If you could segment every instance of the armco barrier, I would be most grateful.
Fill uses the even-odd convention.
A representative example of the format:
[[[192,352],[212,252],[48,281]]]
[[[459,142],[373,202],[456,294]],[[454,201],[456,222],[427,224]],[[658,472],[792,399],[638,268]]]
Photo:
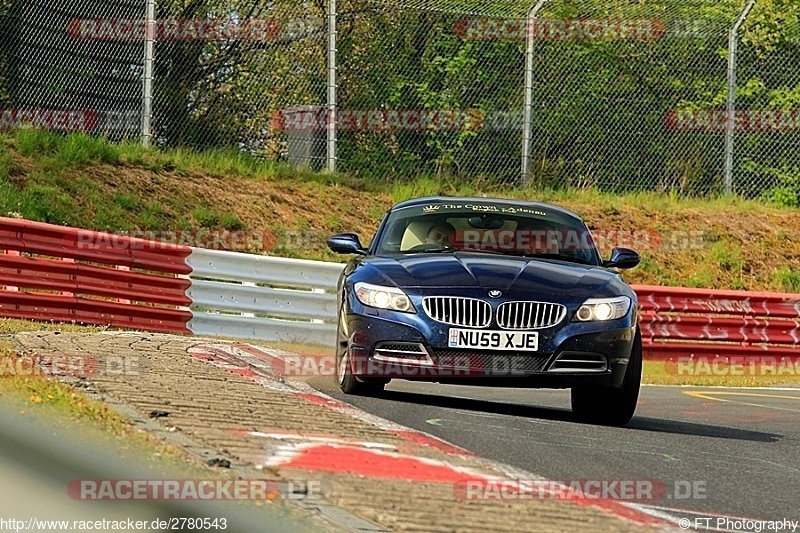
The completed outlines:
[[[332,346],[335,338],[336,308],[336,283],[344,264],[290,259],[194,248],[186,263],[192,268],[191,287],[186,291],[192,302],[193,319],[187,324],[193,333],[203,335],[216,335],[272,341],[304,342]]]
[[[715,357],[768,355],[778,357],[800,355],[800,294],[785,294],[644,286],[633,286],[639,298],[641,328],[646,359],[673,359],[679,357],[702,356]]]
[[[0,316],[114,326],[154,331],[191,333],[273,341],[277,340],[332,344],[335,334],[336,280],[344,265],[200,249],[15,219],[0,219],[0,274]]]
[[[278,340],[333,345],[336,325],[336,281],[344,265],[337,263],[297,260],[185,247],[14,219],[0,218],[0,264],[0,316],[100,324],[147,330],[185,332],[269,341]],[[641,326],[646,359],[666,359],[690,356],[797,355],[800,347],[800,295],[646,286],[634,286],[639,298]]]
[[[0,248],[6,252],[0,255],[0,281],[4,286],[0,294],[0,315],[7,317],[72,322],[170,332],[189,332],[186,324],[191,318],[185,291],[190,285],[190,280],[175,275],[189,274],[190,270],[184,259],[192,252],[189,247],[156,243],[125,237],[16,219],[0,218]]]

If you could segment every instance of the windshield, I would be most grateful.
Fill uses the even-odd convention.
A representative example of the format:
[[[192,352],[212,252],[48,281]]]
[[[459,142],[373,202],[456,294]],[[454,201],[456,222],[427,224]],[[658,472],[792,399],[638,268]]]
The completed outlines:
[[[429,253],[452,253],[457,251],[559,259],[597,266],[599,257],[588,229],[580,219],[545,207],[531,207],[512,204],[476,203],[435,203],[404,208],[390,213],[374,252],[378,255]]]

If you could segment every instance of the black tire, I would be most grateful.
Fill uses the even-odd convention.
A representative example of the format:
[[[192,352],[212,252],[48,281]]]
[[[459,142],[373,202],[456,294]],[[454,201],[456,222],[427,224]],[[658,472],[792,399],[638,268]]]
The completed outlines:
[[[342,391],[347,394],[362,395],[375,395],[381,393],[389,380],[382,379],[368,380],[361,380],[355,377],[352,372],[352,362],[350,356],[349,344],[350,340],[346,324],[344,310],[341,309],[337,327],[337,341],[335,375],[337,383]]]
[[[596,424],[616,426],[624,426],[632,419],[638,400],[641,380],[642,366],[642,344],[640,330],[637,328],[622,388],[598,387],[591,386],[573,387],[571,393],[571,403],[573,412],[579,420]]]

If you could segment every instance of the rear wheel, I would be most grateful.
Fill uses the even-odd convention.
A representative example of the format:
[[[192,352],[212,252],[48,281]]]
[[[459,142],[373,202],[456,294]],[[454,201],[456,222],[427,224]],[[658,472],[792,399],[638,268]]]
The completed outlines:
[[[637,328],[622,388],[599,387],[591,386],[573,387],[571,393],[571,402],[573,413],[581,420],[592,423],[617,426],[622,426],[628,423],[633,416],[637,404],[641,380],[642,366],[642,344],[640,332]]]
[[[364,395],[373,395],[382,392],[388,380],[382,379],[366,380],[362,381],[355,377],[352,372],[352,359],[349,345],[350,343],[350,338],[345,317],[344,309],[341,309],[337,329],[336,375],[337,382],[341,390],[347,394]]]

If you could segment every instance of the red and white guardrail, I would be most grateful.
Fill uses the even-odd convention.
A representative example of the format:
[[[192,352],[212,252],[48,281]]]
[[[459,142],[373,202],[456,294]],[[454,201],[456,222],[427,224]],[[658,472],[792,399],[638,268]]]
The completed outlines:
[[[335,286],[343,264],[280,258],[202,249],[41,223],[0,217],[0,296],[0,316],[115,326],[142,330],[216,335],[269,341],[278,340],[333,345],[335,335],[336,307]],[[763,293],[648,286],[633,286],[639,297],[641,326],[646,358],[663,359],[691,356],[798,355],[800,347],[800,294]]]
[[[267,340],[300,341],[331,345],[335,335],[336,280],[343,265],[209,250],[17,219],[0,218],[0,282],[0,315],[5,317],[112,326],[160,332],[187,333]]]
[[[78,246],[78,238],[82,230],[16,219],[0,218],[0,248],[6,252],[0,256],[0,316],[64,322],[108,325],[156,331],[187,332],[186,323],[192,318],[187,306],[192,302],[184,293],[191,283],[186,277],[192,270],[185,262],[191,250],[184,246],[147,247],[145,242],[129,239],[123,245],[115,247]]]
[[[646,286],[633,286],[639,298],[641,328],[646,356],[652,359],[664,359],[691,356],[750,356],[767,355],[779,357],[800,355],[800,294],[793,294]]]

